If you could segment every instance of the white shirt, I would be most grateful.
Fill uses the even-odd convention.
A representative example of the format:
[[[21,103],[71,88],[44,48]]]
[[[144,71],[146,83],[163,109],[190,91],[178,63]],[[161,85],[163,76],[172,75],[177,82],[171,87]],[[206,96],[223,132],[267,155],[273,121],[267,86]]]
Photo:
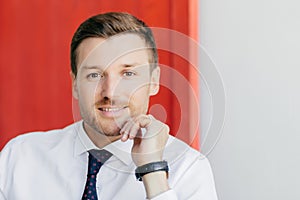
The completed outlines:
[[[77,200],[81,199],[84,189],[86,180],[88,163],[88,150],[94,149],[98,149],[89,138],[84,130],[82,120],[65,128],[60,130],[54,130],[46,132],[36,132],[22,135],[17,137],[9,142],[2,151],[0,155],[0,188],[7,200]],[[213,176],[210,165],[207,159],[198,152],[179,140],[171,136],[168,141],[164,154],[164,160],[168,161],[170,170],[169,173],[169,185],[171,189],[155,197],[154,200],[166,200],[170,199],[174,200],[178,199],[183,200],[217,200]],[[122,142],[120,140],[106,146],[104,149],[110,151],[113,155],[101,168],[97,176],[97,184],[98,200],[121,200],[125,199],[136,200],[146,199],[146,194],[142,182],[136,180],[134,173],[136,167],[131,158],[131,153],[132,141]]]

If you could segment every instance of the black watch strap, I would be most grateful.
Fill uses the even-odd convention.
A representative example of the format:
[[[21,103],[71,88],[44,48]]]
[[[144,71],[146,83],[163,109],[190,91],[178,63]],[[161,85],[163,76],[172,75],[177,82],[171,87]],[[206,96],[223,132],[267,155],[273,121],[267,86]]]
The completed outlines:
[[[154,162],[150,163],[137,167],[135,171],[135,175],[137,180],[142,181],[142,177],[147,174],[150,173],[158,171],[165,171],[167,174],[168,177],[168,173],[169,169],[167,161],[157,161],[159,162]]]

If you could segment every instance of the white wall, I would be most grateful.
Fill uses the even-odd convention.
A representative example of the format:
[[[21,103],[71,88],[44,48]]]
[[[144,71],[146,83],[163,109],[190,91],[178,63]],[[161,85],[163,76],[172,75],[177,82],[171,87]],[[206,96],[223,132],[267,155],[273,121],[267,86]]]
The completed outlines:
[[[220,74],[224,84],[226,96],[226,117],[223,132],[217,144],[210,153],[206,152],[213,168],[219,199],[226,200],[300,200],[300,194],[300,56],[300,0],[295,0],[200,0],[200,41],[204,48],[210,56]],[[202,132],[206,132],[208,128],[207,122],[211,112],[211,103],[206,89],[202,88],[201,92],[202,100],[201,104]],[[202,69],[207,70],[207,66],[211,64],[203,58],[200,63]]]

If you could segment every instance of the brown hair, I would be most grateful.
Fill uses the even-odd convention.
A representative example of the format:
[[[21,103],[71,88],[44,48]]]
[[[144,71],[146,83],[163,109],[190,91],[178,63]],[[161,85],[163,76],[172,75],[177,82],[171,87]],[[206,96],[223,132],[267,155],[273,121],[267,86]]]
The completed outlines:
[[[100,14],[92,17],[83,22],[78,28],[74,34],[72,39],[71,46],[71,69],[76,78],[77,72],[77,53],[76,51],[80,43],[85,39],[91,37],[95,37],[108,38],[117,34],[126,32],[138,34],[142,39],[144,39],[151,52],[152,52],[150,58],[151,69],[155,68],[158,62],[158,58],[156,46],[153,35],[151,30],[144,22],[130,14],[126,13],[114,12],[110,12],[108,13]]]

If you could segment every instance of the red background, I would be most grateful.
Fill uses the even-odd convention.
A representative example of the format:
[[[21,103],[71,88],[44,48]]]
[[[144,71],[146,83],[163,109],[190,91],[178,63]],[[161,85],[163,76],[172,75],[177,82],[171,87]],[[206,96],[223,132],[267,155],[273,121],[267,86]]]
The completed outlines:
[[[72,111],[72,102],[69,55],[71,38],[74,32],[82,21],[91,16],[100,13],[110,11],[119,11],[128,12],[142,19],[151,27],[162,27],[178,31],[196,39],[197,35],[197,0],[149,0],[145,1],[131,0],[116,0],[112,1],[102,0],[67,0],[63,1],[53,0],[46,1],[34,0],[27,1],[26,0],[0,1],[0,82],[0,150],[12,138],[22,133],[39,130],[45,130],[63,127],[74,122]],[[162,87],[158,95],[151,99],[152,104],[162,104],[167,111],[166,123],[171,127],[171,134],[175,135],[184,140],[195,148],[199,147],[198,134],[191,133],[189,125],[191,114],[186,104],[181,105],[169,89]],[[197,77],[191,77],[191,71],[179,66],[189,66],[188,62],[176,55],[159,50],[160,63],[174,68],[190,81],[196,92],[197,90]],[[181,124],[185,132],[178,134],[177,132]],[[187,109],[187,115],[181,120],[182,111]],[[166,74],[164,74],[165,78],[173,79]],[[170,39],[170,44],[177,42]]]

